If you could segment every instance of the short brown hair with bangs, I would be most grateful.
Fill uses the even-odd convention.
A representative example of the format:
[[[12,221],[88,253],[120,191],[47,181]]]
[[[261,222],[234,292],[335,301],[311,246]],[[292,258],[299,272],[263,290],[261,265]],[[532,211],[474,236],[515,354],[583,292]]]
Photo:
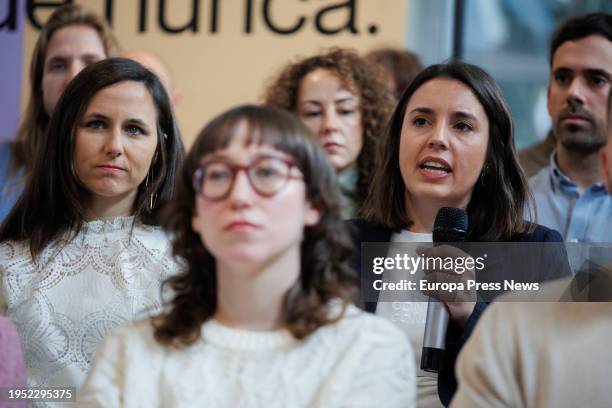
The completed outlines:
[[[334,171],[324,151],[310,131],[291,113],[276,108],[251,105],[245,105],[231,109],[212,120],[198,135],[186,159],[176,185],[176,197],[166,211],[164,226],[172,238],[174,254],[184,266],[184,272],[168,280],[165,285],[171,289],[173,298],[167,306],[167,311],[153,320],[155,338],[160,344],[179,348],[191,345],[199,338],[201,325],[214,315],[217,305],[216,261],[192,227],[196,197],[192,182],[193,176],[204,156],[227,146],[233,141],[236,127],[245,122],[251,135],[247,143],[267,144],[289,155],[303,174],[307,198],[313,207],[318,209],[321,217],[318,224],[305,228],[301,251],[301,269],[299,278],[285,296],[283,310],[284,324],[296,339],[304,338],[322,326],[336,321],[341,316],[331,316],[330,301],[338,299],[346,306],[354,296],[355,279],[348,264],[352,251],[352,245],[348,231],[340,216],[340,197]]]

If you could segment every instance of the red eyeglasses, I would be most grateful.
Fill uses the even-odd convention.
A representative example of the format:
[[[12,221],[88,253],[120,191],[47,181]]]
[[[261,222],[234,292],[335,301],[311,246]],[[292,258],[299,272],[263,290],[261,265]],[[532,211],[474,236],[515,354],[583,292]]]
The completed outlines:
[[[212,202],[226,199],[232,189],[237,175],[239,171],[245,171],[248,181],[256,193],[264,197],[271,197],[281,191],[290,179],[303,180],[303,175],[292,174],[292,168],[296,166],[294,162],[288,159],[272,156],[259,156],[247,166],[233,164],[221,159],[206,162],[194,172],[193,181],[193,186],[196,192]]]

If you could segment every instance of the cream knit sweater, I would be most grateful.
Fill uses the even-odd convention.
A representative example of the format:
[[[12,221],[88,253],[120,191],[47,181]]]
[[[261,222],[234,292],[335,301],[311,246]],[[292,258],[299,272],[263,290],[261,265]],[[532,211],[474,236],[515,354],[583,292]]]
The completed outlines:
[[[413,407],[415,399],[415,374],[414,359],[410,344],[400,330],[381,318],[361,312],[351,305],[339,322],[321,328],[302,341],[295,340],[288,331],[258,332],[233,329],[212,320],[203,325],[200,340],[185,350],[174,350],[162,346],[154,340],[151,326],[148,320],[130,324],[119,329],[106,339],[98,352],[89,376],[78,399],[78,407],[191,407],[387,407]]]

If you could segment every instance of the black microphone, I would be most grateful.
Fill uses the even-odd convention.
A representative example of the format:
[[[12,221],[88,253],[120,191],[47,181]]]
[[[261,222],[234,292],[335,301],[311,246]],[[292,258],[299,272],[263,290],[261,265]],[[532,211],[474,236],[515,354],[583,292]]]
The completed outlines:
[[[450,316],[445,306],[441,301],[430,297],[428,303],[422,353],[420,366],[422,370],[430,372],[439,372],[442,367],[446,333]],[[468,226],[468,217],[465,210],[457,208],[443,207],[438,212],[434,223],[433,234],[433,238],[434,246],[436,243],[455,242],[462,242],[466,241]]]

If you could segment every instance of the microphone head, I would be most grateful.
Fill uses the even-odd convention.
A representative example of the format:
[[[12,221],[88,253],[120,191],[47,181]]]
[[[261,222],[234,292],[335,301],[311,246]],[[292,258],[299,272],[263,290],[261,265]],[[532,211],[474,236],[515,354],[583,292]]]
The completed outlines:
[[[462,242],[466,240],[468,227],[468,217],[466,211],[460,208],[442,207],[438,212],[435,219],[433,231],[433,242]]]

